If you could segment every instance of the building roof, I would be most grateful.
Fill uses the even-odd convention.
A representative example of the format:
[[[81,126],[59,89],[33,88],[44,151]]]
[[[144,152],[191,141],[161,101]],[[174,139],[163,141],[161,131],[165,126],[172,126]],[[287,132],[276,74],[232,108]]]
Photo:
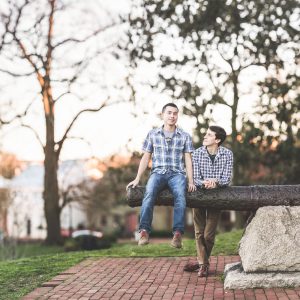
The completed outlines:
[[[60,188],[65,189],[69,186],[78,184],[87,179],[89,179],[89,168],[86,160],[67,160],[60,163],[58,171],[58,180]],[[44,165],[41,163],[30,163],[19,175],[10,180],[9,185],[10,189],[19,189],[28,188],[36,190],[37,189],[43,189],[44,175]]]

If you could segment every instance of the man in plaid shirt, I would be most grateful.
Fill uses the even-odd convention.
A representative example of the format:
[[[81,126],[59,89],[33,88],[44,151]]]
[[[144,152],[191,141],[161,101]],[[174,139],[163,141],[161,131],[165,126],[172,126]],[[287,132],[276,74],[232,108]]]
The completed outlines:
[[[182,235],[184,231],[184,220],[186,204],[185,193],[188,179],[188,191],[196,191],[193,179],[192,161],[191,154],[194,150],[190,135],[175,126],[178,119],[178,109],[176,105],[172,103],[167,103],[162,110],[162,116],[164,123],[162,127],[151,130],[148,134],[143,145],[143,156],[141,160],[136,178],[126,186],[128,188],[137,186],[142,175],[146,169],[152,156],[152,168],[150,177],[147,183],[146,189],[142,204],[140,216],[140,224],[139,228],[140,234],[138,245],[144,245],[149,243],[149,236],[153,215],[153,209],[158,193],[168,186],[174,197],[173,228],[173,238],[170,246],[177,248],[182,248]],[[184,160],[187,174],[187,180],[185,175]]]
[[[226,133],[224,129],[218,126],[210,126],[204,137],[203,146],[194,151],[192,158],[193,162],[194,180],[195,186],[206,189],[213,189],[215,188],[229,185],[232,176],[233,164],[233,155],[232,151],[222,146],[221,145],[226,137]],[[215,237],[220,211],[215,209],[195,208],[193,211],[195,234],[197,253],[197,262],[187,264],[184,268],[185,271],[198,271],[198,276],[203,277],[208,277],[209,259],[214,243]]]

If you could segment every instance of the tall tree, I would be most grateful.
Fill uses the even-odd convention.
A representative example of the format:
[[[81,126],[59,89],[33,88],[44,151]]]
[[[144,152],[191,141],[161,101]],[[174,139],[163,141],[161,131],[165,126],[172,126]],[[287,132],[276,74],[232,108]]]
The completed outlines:
[[[261,87],[261,97],[256,109],[258,118],[252,121],[252,130],[248,130],[249,136],[248,141],[258,149],[257,159],[257,164],[264,168],[265,172],[261,172],[260,180],[265,183],[274,184],[296,184],[299,182],[300,170],[299,160],[300,154],[300,89],[299,91],[300,78],[296,73],[296,69],[287,70],[287,69],[277,68],[274,72],[267,77],[265,81],[260,83]],[[249,168],[249,163],[245,168]],[[250,119],[247,124],[251,123]]]
[[[118,101],[116,92],[113,100],[105,89],[103,74],[96,72],[102,68],[100,57],[109,64],[113,47],[117,42],[117,36],[116,31],[122,23],[119,17],[113,17],[108,13],[97,3],[90,1],[73,1],[45,0],[39,1],[33,0],[7,1],[1,4],[1,32],[2,42],[0,71],[6,79],[12,76],[15,84],[19,84],[20,88],[24,83],[37,93],[33,96],[25,94],[19,106],[25,108],[16,115],[12,115],[11,111],[1,118],[1,124],[7,124],[19,119],[22,126],[26,127],[34,133],[42,148],[45,156],[44,161],[45,172],[44,183],[44,206],[47,225],[47,235],[46,242],[50,244],[58,244],[62,241],[60,231],[60,213],[62,208],[59,203],[59,190],[57,177],[58,161],[65,142],[68,138],[73,138],[72,131],[77,120],[84,114],[90,112],[98,112],[106,106]],[[62,101],[71,101],[79,108],[62,133],[57,131],[57,111],[60,107]],[[37,98],[41,102],[45,124],[44,134],[34,124],[30,124],[26,118],[35,104]],[[10,96],[13,103],[17,103],[16,96]],[[124,87],[120,81],[117,85],[120,90]],[[111,36],[110,40],[106,39],[109,34]]]
[[[235,154],[235,184],[243,183],[243,178],[238,165],[246,158],[240,156],[239,131],[243,128],[237,124],[244,119],[239,114],[239,106],[241,99],[247,91],[243,91],[243,86],[247,85],[249,70],[256,72],[263,70],[267,73],[270,69],[283,65],[282,50],[289,51],[296,57],[296,45],[299,40],[299,32],[297,26],[298,2],[294,0],[283,1],[275,0],[250,1],[240,0],[221,1],[217,0],[179,0],[175,1],[163,0],[144,0],[139,2],[130,17],[129,48],[133,65],[137,66],[142,59],[151,63],[155,62],[160,68],[157,85],[160,89],[168,91],[174,98],[185,100],[185,113],[193,116],[196,122],[197,145],[211,117],[211,113],[217,103],[222,106],[231,113],[231,146]]]

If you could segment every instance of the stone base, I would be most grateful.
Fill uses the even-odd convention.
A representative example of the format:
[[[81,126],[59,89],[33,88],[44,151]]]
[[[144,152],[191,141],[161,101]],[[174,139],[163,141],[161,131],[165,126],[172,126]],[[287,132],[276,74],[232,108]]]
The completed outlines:
[[[237,289],[260,288],[267,288],[282,287],[289,288],[300,287],[300,272],[284,272],[252,273],[248,273],[244,272],[241,262],[236,263],[228,264],[225,267],[224,274],[225,276],[224,289]]]
[[[239,250],[239,254],[245,272],[249,273],[288,272],[300,272],[300,206],[266,206],[258,209],[253,219],[248,225],[240,242]]]

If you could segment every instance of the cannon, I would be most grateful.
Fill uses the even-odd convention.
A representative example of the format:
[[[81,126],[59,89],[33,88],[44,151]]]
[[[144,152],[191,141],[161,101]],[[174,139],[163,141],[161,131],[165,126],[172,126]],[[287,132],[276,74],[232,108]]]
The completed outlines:
[[[256,185],[252,186],[235,186],[223,187],[210,190],[199,188],[194,192],[187,192],[186,197],[187,207],[194,208],[200,208],[202,207],[223,210],[248,211],[254,211],[263,206],[300,206],[300,185]],[[145,186],[137,186],[137,187],[127,189],[127,202],[130,207],[136,207],[141,206],[143,197],[145,190]],[[165,206],[173,206],[173,197],[169,190],[163,190],[158,196],[154,205]]]

